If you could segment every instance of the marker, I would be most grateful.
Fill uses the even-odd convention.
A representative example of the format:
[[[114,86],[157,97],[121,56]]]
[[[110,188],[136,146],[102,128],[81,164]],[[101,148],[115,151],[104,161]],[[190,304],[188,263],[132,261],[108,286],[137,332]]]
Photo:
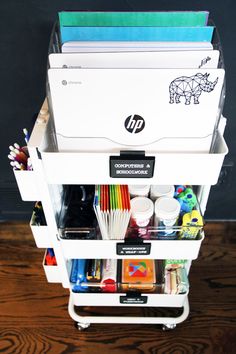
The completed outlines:
[[[21,150],[28,158],[29,156],[28,147],[26,146],[24,146],[20,148],[20,152]]]
[[[21,170],[25,170],[26,169],[24,164],[22,163],[18,163],[20,162],[15,161],[15,166]]]
[[[27,129],[25,128],[24,127],[23,132],[25,136],[25,142],[28,143],[29,139],[29,134]]]
[[[14,157],[18,156],[17,155],[14,151],[10,151],[10,155]]]
[[[28,159],[28,148],[26,147],[22,147],[22,148],[17,144],[13,144],[18,146],[16,147],[15,145],[15,147],[11,145],[9,147],[10,151],[11,151],[17,154],[22,153],[24,153]]]
[[[14,143],[14,147],[18,149],[20,149],[20,145],[16,143]]]
[[[17,161],[25,164],[26,165],[27,163],[27,161],[28,157],[22,152],[18,152],[20,153],[15,154],[15,157],[13,152],[13,155],[11,151],[11,155],[14,156]]]
[[[8,155],[8,159],[13,160],[14,162],[15,158],[10,154]]]
[[[15,151],[16,148],[11,145],[10,144],[9,148],[11,151]]]
[[[27,163],[27,170],[32,170],[32,165],[31,160],[32,159],[28,158]]]

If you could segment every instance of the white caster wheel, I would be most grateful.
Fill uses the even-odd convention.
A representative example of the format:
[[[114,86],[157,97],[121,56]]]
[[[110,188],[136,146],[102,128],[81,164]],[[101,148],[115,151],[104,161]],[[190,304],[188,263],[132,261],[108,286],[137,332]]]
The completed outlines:
[[[89,329],[90,323],[77,323],[77,328],[79,331],[83,331],[87,329],[88,327]]]
[[[172,330],[176,328],[176,324],[163,324],[162,329],[164,331]]]

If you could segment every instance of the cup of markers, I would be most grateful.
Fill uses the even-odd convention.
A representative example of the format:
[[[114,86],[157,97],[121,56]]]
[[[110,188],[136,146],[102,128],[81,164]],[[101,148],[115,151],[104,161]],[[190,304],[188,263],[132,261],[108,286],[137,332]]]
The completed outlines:
[[[27,146],[23,146],[21,147],[18,143],[14,143],[14,144],[9,146],[10,151],[9,152],[8,157],[10,161],[10,165],[12,166],[14,170],[32,170],[32,166],[30,156],[29,158],[28,148]],[[26,144],[28,143],[29,139],[29,135],[27,129],[23,129]]]

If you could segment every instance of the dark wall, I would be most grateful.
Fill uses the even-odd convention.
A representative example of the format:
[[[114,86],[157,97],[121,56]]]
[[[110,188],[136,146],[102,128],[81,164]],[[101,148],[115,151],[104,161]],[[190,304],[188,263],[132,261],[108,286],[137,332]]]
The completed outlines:
[[[234,98],[236,91],[236,54],[235,45],[236,41],[235,20],[235,12],[236,6],[234,0],[210,0],[190,2],[189,0],[178,1],[122,0],[117,1],[93,0],[72,1],[66,0],[0,0],[0,46],[1,108],[1,133],[0,146],[1,156],[0,193],[0,220],[28,218],[32,207],[32,203],[22,202],[20,198],[12,171],[7,158],[8,146],[16,141],[23,145],[23,137],[22,128],[26,127],[30,130],[33,124],[35,117],[45,97],[45,85],[47,52],[50,34],[52,26],[57,17],[57,12],[64,10],[109,11],[188,10],[208,10],[219,30],[224,51],[227,85],[227,92],[224,113],[228,120],[225,136],[230,152],[227,158],[226,163],[235,162],[236,146],[235,141],[236,123],[234,116],[236,109],[236,102]],[[224,177],[218,186],[213,187],[208,206],[206,217],[213,219],[235,219],[236,186],[234,182],[236,178],[235,168],[228,167],[223,170]]]

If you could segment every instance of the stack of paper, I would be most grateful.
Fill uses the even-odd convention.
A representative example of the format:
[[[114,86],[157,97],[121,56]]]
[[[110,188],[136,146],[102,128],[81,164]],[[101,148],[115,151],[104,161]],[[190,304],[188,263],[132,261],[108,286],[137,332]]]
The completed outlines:
[[[124,239],[130,218],[131,213],[130,204],[130,198],[127,185],[96,185],[95,189],[94,208],[100,228],[102,237],[104,239]]]
[[[184,41],[206,41],[210,42],[213,34],[214,27],[210,26],[206,26],[209,13],[205,11],[195,12],[189,12],[186,11],[182,12],[93,12],[60,12],[59,15],[61,38],[63,44],[69,41]]]

